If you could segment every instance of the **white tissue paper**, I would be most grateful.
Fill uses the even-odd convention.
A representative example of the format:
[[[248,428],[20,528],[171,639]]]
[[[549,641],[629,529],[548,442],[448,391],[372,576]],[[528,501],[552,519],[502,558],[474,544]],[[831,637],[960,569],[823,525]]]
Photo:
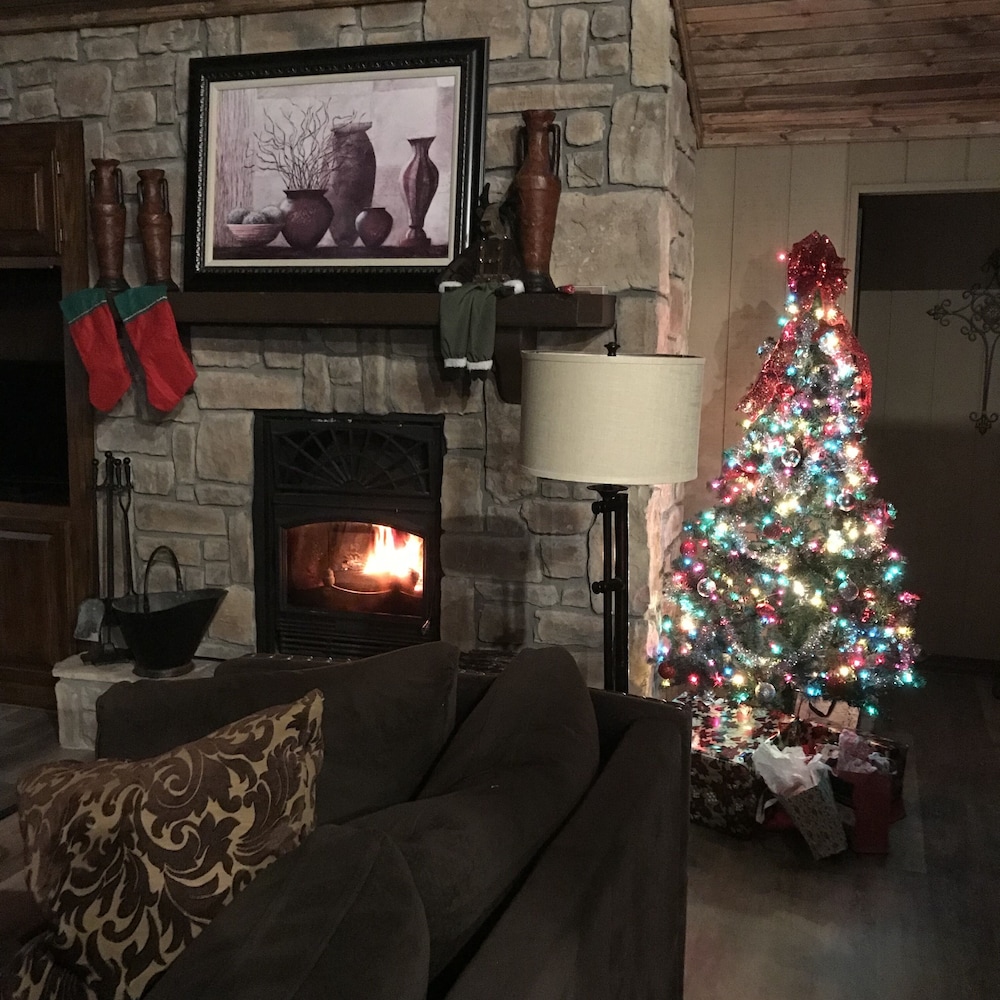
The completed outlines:
[[[830,769],[826,763],[817,755],[808,760],[802,747],[794,746],[781,750],[771,742],[764,742],[753,752],[753,767],[774,794],[783,797],[791,797],[818,784]]]

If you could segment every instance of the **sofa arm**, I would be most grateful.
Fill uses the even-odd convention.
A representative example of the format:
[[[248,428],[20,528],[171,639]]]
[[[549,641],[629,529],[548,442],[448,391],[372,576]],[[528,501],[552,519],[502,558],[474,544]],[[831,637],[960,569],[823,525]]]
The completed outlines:
[[[539,859],[525,882],[447,994],[447,1000],[552,1000],[609,1000],[613,998],[679,1000],[683,991],[686,913],[689,770],[684,728],[661,720],[642,719],[632,724],[583,802]]]
[[[0,970],[4,967],[24,944],[42,930],[46,924],[45,915],[39,907],[28,889],[22,872],[10,878],[0,886]]]

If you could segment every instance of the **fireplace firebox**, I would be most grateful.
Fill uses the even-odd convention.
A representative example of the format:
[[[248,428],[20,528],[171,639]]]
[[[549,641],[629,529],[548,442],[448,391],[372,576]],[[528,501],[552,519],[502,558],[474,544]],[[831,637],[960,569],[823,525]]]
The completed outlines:
[[[322,415],[304,412],[256,411],[254,426],[255,479],[253,507],[257,640],[260,651],[353,658],[440,638],[440,502],[444,448],[443,415]]]

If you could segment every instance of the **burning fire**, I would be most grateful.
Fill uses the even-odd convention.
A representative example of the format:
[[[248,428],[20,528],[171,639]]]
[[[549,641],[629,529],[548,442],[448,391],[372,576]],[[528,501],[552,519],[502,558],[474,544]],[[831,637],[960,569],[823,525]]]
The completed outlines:
[[[362,570],[365,575],[394,577],[401,582],[407,591],[418,594],[423,592],[423,542],[420,536],[397,530],[385,525],[373,524],[373,541]]]

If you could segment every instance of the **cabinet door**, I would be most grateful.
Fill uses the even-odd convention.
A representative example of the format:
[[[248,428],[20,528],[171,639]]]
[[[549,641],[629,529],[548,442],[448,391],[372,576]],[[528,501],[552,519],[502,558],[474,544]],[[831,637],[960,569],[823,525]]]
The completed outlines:
[[[52,697],[51,666],[72,652],[72,629],[67,589],[68,524],[59,519],[4,519],[0,520],[0,686],[16,696],[34,690],[35,696],[17,698],[22,703],[47,703]]]
[[[0,244],[4,256],[54,256],[60,252],[60,238],[56,199],[56,179],[59,166],[51,136],[37,125],[10,125],[0,129]]]

